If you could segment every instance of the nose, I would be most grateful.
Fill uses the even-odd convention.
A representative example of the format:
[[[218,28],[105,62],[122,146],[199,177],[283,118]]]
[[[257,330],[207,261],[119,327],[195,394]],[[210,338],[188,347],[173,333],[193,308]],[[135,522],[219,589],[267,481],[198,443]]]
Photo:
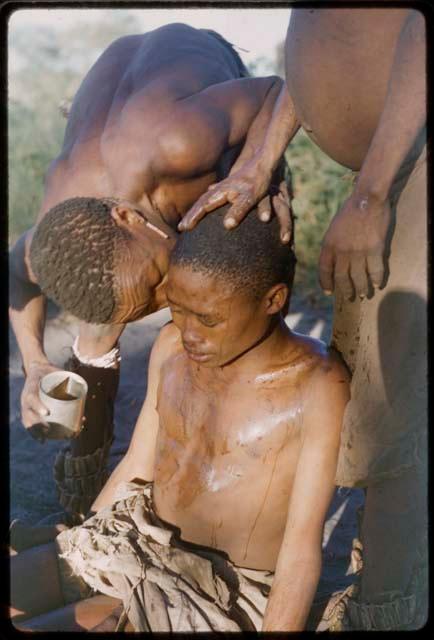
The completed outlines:
[[[184,325],[182,332],[182,339],[183,343],[186,348],[194,351],[198,349],[203,344],[203,340],[197,328],[193,322],[187,320]]]

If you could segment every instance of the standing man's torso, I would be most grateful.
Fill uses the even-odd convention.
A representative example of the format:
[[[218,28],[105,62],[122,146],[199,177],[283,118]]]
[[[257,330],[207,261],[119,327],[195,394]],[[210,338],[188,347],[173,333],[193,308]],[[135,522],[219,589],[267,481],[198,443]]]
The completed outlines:
[[[355,170],[360,169],[383,109],[398,37],[409,9],[380,9],[367,7],[362,9],[347,8],[319,9],[293,9],[287,35],[285,50],[287,84],[298,117],[303,127],[321,149],[336,161]]]

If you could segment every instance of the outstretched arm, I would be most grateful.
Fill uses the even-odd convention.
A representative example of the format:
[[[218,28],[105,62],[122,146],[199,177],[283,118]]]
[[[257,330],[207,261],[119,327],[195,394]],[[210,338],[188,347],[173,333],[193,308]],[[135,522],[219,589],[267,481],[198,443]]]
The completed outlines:
[[[252,153],[241,154],[232,168],[229,177],[209,189],[186,214],[178,228],[182,230],[192,229],[205,215],[228,202],[232,204],[224,219],[224,223],[227,228],[235,228],[252,207],[260,201],[266,193],[274,171],[287,146],[297,131],[300,125],[296,117],[294,107],[285,83],[281,88],[272,113],[259,145],[255,144],[251,149]],[[282,230],[282,241],[288,242],[290,237],[285,237],[287,230],[286,228]]]
[[[325,517],[333,495],[343,413],[349,397],[348,375],[342,364],[335,362],[328,372],[317,371],[305,401],[305,409],[303,417],[303,441],[290,501],[285,531],[279,555],[272,587],[264,618],[262,631],[299,631],[304,630],[316,591],[321,571],[322,540]]]
[[[43,422],[48,412],[39,399],[38,390],[39,381],[42,376],[56,369],[49,361],[44,351],[43,341],[46,313],[46,298],[42,293],[31,271],[28,254],[32,231],[31,229],[20,237],[10,252],[9,261],[9,313],[11,322],[22,358],[26,379],[25,385],[21,397],[21,404],[22,420],[25,427],[29,428],[33,425]]]
[[[405,21],[397,43],[386,100],[383,111],[362,167],[353,193],[333,219],[323,241],[319,264],[321,286],[329,295],[335,287],[340,288],[345,297],[352,298],[353,290],[362,298],[368,294],[369,278],[374,288],[384,286],[384,253],[386,236],[390,222],[389,192],[399,169],[424,128],[426,119],[426,106],[425,27],[423,15],[413,9]]]

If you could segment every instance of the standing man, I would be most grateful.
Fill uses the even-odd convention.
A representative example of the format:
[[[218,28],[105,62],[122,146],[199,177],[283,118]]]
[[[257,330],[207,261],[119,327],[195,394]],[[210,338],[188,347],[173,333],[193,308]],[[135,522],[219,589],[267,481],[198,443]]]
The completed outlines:
[[[258,145],[258,137],[267,125],[283,83],[279,77],[250,78],[236,51],[214,31],[194,29],[182,24],[171,24],[145,34],[122,37],[111,44],[96,62],[83,81],[72,104],[61,152],[51,165],[45,180],[45,194],[36,224],[18,240],[11,253],[10,317],[22,356],[26,380],[21,399],[23,426],[44,436],[47,411],[37,395],[40,378],[55,368],[46,357],[43,347],[46,295],[82,321],[69,367],[83,376],[89,384],[84,429],[68,450],[60,452],[54,468],[61,504],[74,515],[84,516],[106,480],[105,465],[113,433],[113,404],[119,380],[119,353],[118,340],[126,324],[166,306],[165,288],[169,254],[174,244],[180,218],[211,183],[226,176],[230,167],[249,160]],[[288,208],[276,194],[275,207],[284,214]]]
[[[426,109],[425,26],[423,14],[411,9],[293,9],[285,46],[287,87],[282,90],[260,149],[243,167],[203,196],[182,221],[179,229],[191,229],[207,212],[226,202],[233,203],[224,220],[227,228],[235,227],[265,190],[274,166],[300,125],[331,158],[360,173],[353,193],[334,217],[323,240],[319,264],[320,282],[327,295],[335,291],[334,342],[352,371],[351,400],[346,408],[336,480],[337,485],[367,488],[361,535],[365,556],[361,583],[348,603],[339,627],[353,629],[418,629],[426,622],[428,608],[427,597],[427,322],[426,310],[427,290]]]

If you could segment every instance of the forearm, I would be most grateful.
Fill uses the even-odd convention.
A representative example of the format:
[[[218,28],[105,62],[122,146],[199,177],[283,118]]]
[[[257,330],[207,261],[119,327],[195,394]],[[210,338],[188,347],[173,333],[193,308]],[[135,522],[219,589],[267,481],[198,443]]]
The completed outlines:
[[[278,566],[273,583],[263,621],[262,631],[300,631],[304,630],[316,591],[321,571],[321,556],[320,551],[307,560],[299,560],[289,561],[280,571]]]
[[[261,108],[252,122],[248,130],[242,150],[232,168],[230,173],[233,173],[246,162],[250,160],[260,149],[264,142],[268,127],[270,123],[275,105],[284,84],[280,78],[276,78],[271,85]]]
[[[413,10],[405,22],[398,40],[384,108],[357,181],[355,192],[361,199],[370,197],[382,201],[386,199],[398,171],[425,124],[426,116],[425,26],[423,15]]]
[[[47,363],[48,360],[43,347],[43,338],[46,314],[46,299],[35,285],[23,283],[17,280],[12,276],[10,282],[10,301],[9,314],[12,327],[14,331],[22,358],[24,370],[27,372],[32,363]]]
[[[300,127],[291,98],[288,92],[286,84],[283,84],[273,110],[273,112],[264,136],[263,141],[255,155],[259,169],[263,172],[267,173],[270,177],[277,166],[288,145]]]

